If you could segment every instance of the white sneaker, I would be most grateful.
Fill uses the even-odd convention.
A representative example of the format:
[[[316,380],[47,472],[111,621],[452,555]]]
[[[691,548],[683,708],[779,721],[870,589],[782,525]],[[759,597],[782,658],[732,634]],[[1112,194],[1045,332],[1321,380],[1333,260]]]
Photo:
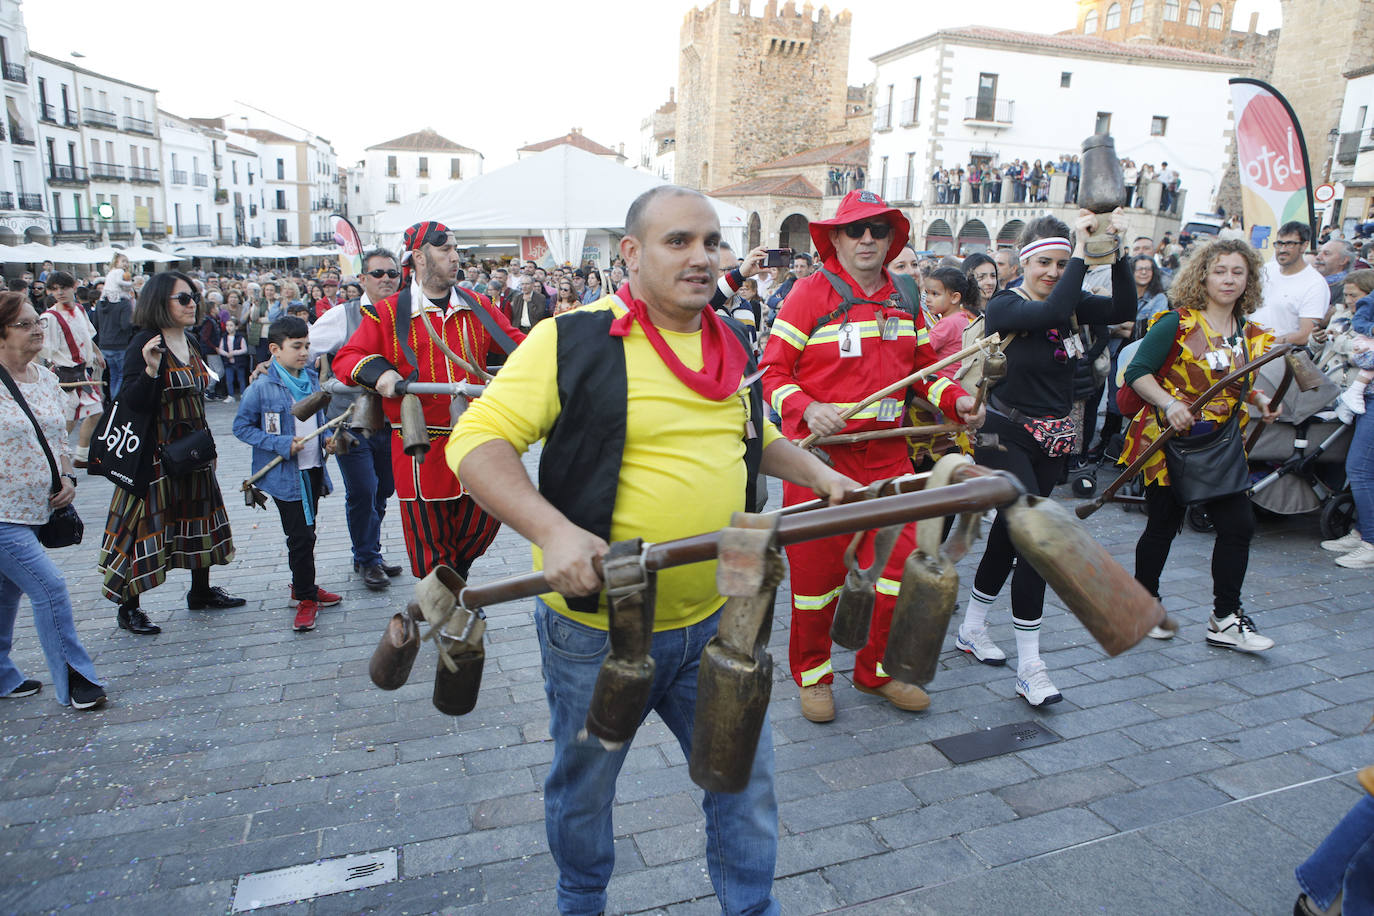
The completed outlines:
[[[1352,413],[1358,415],[1365,413],[1365,391],[1356,392],[1353,388],[1347,388],[1342,392],[1338,398],[1338,403],[1344,406]]]
[[[1147,635],[1151,638],[1158,640],[1165,640],[1173,638],[1176,632],[1175,630],[1168,629],[1162,626],[1154,626]]]
[[[1358,529],[1353,529],[1343,537],[1336,539],[1323,541],[1320,545],[1322,549],[1339,553],[1347,553],[1356,549],[1363,543],[1361,535]]]
[[[1345,568],[1358,569],[1374,567],[1374,544],[1362,541],[1354,550],[1336,559],[1336,564]]]
[[[1006,665],[1006,654],[996,646],[987,634],[986,627],[974,632],[968,632],[961,625],[956,638],[956,647],[965,652],[970,654],[981,663],[993,666]]]
[[[1028,703],[1034,707],[1056,703],[1062,700],[1062,696],[1049,679],[1046,667],[1042,661],[1037,661],[1019,669],[1016,684],[1016,692],[1025,698]]]
[[[1243,614],[1232,614],[1220,619],[1211,615],[1206,639],[1209,645],[1230,648],[1246,652],[1259,652],[1273,647],[1274,641],[1257,633],[1252,620]]]

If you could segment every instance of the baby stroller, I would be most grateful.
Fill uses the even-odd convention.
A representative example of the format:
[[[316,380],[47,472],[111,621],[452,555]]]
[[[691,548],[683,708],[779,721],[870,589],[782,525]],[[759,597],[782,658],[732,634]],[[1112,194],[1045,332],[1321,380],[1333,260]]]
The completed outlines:
[[[1252,478],[1251,502],[1260,510],[1276,515],[1318,514],[1322,537],[1332,539],[1346,535],[1354,522],[1354,502],[1343,470],[1353,428],[1339,421],[1331,408],[1341,389],[1329,382],[1314,390],[1303,392],[1292,385],[1282,401],[1278,420],[1263,429],[1249,455]],[[1260,387],[1272,392],[1283,375],[1283,362],[1275,361],[1259,369]]]

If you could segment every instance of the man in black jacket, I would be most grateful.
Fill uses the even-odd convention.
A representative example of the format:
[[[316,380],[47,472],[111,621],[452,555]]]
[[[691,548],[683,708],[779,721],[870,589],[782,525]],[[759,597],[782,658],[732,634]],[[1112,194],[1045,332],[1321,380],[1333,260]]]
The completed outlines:
[[[117,397],[122,381],[124,356],[132,336],[132,315],[134,300],[126,297],[116,300],[101,297],[96,304],[97,343],[107,363],[106,377],[108,381],[110,398]]]

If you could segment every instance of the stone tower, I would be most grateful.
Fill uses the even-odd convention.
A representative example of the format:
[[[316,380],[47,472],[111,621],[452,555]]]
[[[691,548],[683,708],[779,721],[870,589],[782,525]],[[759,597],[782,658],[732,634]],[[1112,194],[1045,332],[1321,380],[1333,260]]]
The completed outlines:
[[[676,138],[675,180],[684,185],[708,190],[744,180],[750,167],[830,141],[831,135],[845,130],[851,17],[847,10],[832,17],[824,6],[816,12],[808,1],[799,12],[793,0],[778,8],[777,0],[767,0],[762,17],[751,16],[749,0],[715,0],[705,7],[687,12],[681,29]]]
[[[1342,74],[1374,63],[1374,5],[1363,0],[1280,0],[1282,15],[1281,31],[1269,81],[1288,99],[1302,126],[1314,174],[1320,176],[1322,164],[1330,160],[1334,142],[1327,134],[1338,126],[1346,84]]]

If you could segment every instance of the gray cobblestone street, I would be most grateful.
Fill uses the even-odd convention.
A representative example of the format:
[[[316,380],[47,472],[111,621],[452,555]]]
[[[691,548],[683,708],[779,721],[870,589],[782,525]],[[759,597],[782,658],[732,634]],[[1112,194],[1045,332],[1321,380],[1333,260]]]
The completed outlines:
[[[1246,584],[1246,608],[1277,647],[1256,657],[1208,647],[1202,639],[1210,606],[1210,537],[1187,531],[1177,540],[1162,589],[1183,633],[1108,659],[1073,617],[1051,600],[1043,631],[1044,658],[1065,701],[1036,713],[1014,694],[1014,671],[980,665],[947,644],[926,714],[907,714],[850,687],[851,653],[836,653],[836,722],[821,726],[802,720],[786,664],[788,597],[782,588],[771,647],[776,663],[772,707],[781,835],[775,889],[785,913],[1232,913],[1287,914],[1298,891],[1292,872],[1359,796],[1353,770],[1374,762],[1374,635],[1369,576],[1337,567],[1320,548],[1315,517],[1261,520]],[[399,881],[262,910],[266,913],[551,913],[556,876],[543,828],[542,784],[552,753],[530,602],[492,607],[482,698],[471,715],[450,719],[431,706],[433,650],[424,646],[408,687],[389,694],[371,686],[366,667],[385,620],[412,594],[408,575],[379,597],[351,569],[341,486],[320,506],[319,584],[345,596],[308,635],[292,633],[284,539],[275,510],[249,510],[238,492],[250,451],[229,434],[233,404],[207,406],[221,451],[220,476],[236,538],[237,559],[211,581],[249,599],[244,609],[187,611],[185,571],[145,597],[144,608],[164,632],[141,638],[115,628],[115,607],[101,597],[95,559],[112,485],[83,478],[76,503],[87,525],[86,543],[53,554],[67,574],[80,633],[112,698],[102,712],[79,713],[56,706],[26,600],[21,608],[13,656],[25,674],[46,682],[38,697],[0,702],[0,913],[228,913],[240,876],[351,853],[396,848]],[[718,912],[705,869],[701,800],[676,741],[654,716],[638,733],[619,784],[615,818],[617,858],[608,912],[693,916]],[[1062,741],[956,767],[930,741],[1029,718],[1040,721]],[[1096,536],[1129,568],[1143,516],[1109,506],[1088,522]],[[529,570],[528,546],[505,530],[472,572],[478,582]],[[1010,653],[1013,640],[1005,592],[990,616],[992,636]],[[404,555],[395,501],[384,531],[384,553],[398,563]],[[982,547],[959,566],[965,589]]]

